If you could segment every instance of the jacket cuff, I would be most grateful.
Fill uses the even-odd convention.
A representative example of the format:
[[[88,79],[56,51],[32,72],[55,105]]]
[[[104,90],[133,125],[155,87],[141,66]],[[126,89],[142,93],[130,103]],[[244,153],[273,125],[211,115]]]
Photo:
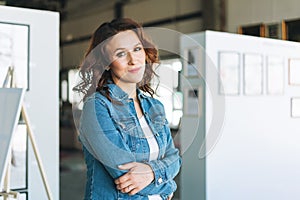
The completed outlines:
[[[160,164],[160,162],[156,160],[157,161],[151,161],[148,163],[151,167],[153,171],[154,175],[154,181],[153,181],[156,186],[160,186],[162,184],[166,183],[168,180],[165,168],[163,166],[161,162]]]

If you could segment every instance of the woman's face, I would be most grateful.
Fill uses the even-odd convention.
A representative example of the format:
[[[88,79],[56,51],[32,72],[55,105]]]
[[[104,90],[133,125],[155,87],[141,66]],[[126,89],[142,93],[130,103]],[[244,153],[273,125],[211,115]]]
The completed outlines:
[[[111,61],[110,67],[112,75],[114,82],[119,84],[134,83],[139,83],[142,79],[144,74],[145,68],[145,59],[146,55],[143,47],[141,42],[135,32],[131,30],[127,30],[119,33],[112,37],[112,39],[108,42],[107,47],[108,52],[111,56]]]

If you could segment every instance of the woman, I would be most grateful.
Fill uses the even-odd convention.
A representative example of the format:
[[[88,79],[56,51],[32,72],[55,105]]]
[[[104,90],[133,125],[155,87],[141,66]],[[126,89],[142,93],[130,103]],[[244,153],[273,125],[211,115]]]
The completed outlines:
[[[174,146],[162,104],[152,97],[154,93],[150,86],[150,81],[154,74],[153,66],[158,63],[158,52],[154,45],[146,37],[140,25],[130,19],[118,19],[102,24],[93,35],[83,63],[80,67],[80,76],[82,81],[74,89],[84,94],[84,103],[81,116],[79,130],[79,138],[82,144],[87,167],[87,178],[85,198],[90,200],[137,199],[163,200],[171,199],[176,188],[174,178],[180,169],[181,161],[178,150]]]

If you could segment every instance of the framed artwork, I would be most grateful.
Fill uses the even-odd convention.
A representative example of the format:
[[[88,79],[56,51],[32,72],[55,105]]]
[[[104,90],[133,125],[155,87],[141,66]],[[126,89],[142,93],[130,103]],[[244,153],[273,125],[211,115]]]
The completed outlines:
[[[300,97],[295,97],[291,98],[291,117],[296,118],[300,118]]]
[[[300,86],[300,58],[296,59],[289,59],[288,76],[289,74],[289,85],[293,85]]]
[[[191,116],[200,116],[202,112],[202,104],[203,102],[201,101],[203,92],[202,89],[202,87],[196,87],[192,88],[186,88],[184,91],[184,100],[185,98],[184,105],[184,115]]]
[[[244,63],[243,67],[244,77],[244,94],[247,95],[261,95],[263,92],[263,56],[259,54],[244,54]]]
[[[274,95],[279,95],[284,93],[284,79],[285,75],[284,70],[284,58],[280,56],[267,56],[266,61],[266,65],[267,71],[266,70],[267,79],[267,94]]]
[[[6,75],[8,74],[10,68],[14,68],[14,82],[16,87],[20,88],[24,88],[29,90],[29,33],[30,29],[29,25],[23,24],[17,24],[4,22],[0,22],[0,86],[2,87],[4,83],[8,82]]]
[[[226,95],[238,95],[240,90],[240,54],[236,52],[219,52],[218,55],[218,61],[219,81],[219,85],[218,83],[219,89],[219,94]]]
[[[201,75],[202,64],[203,56],[200,48],[199,47],[195,47],[193,48],[189,48],[184,50],[184,59],[185,57],[184,64],[184,75],[188,77],[200,77]]]

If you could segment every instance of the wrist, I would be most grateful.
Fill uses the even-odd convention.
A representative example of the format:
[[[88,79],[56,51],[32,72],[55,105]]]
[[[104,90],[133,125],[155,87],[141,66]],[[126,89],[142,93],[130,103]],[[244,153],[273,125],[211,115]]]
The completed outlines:
[[[151,179],[151,182],[153,182],[155,178],[155,176],[154,171],[153,171],[151,166],[147,164],[147,165],[149,169],[149,175]]]

